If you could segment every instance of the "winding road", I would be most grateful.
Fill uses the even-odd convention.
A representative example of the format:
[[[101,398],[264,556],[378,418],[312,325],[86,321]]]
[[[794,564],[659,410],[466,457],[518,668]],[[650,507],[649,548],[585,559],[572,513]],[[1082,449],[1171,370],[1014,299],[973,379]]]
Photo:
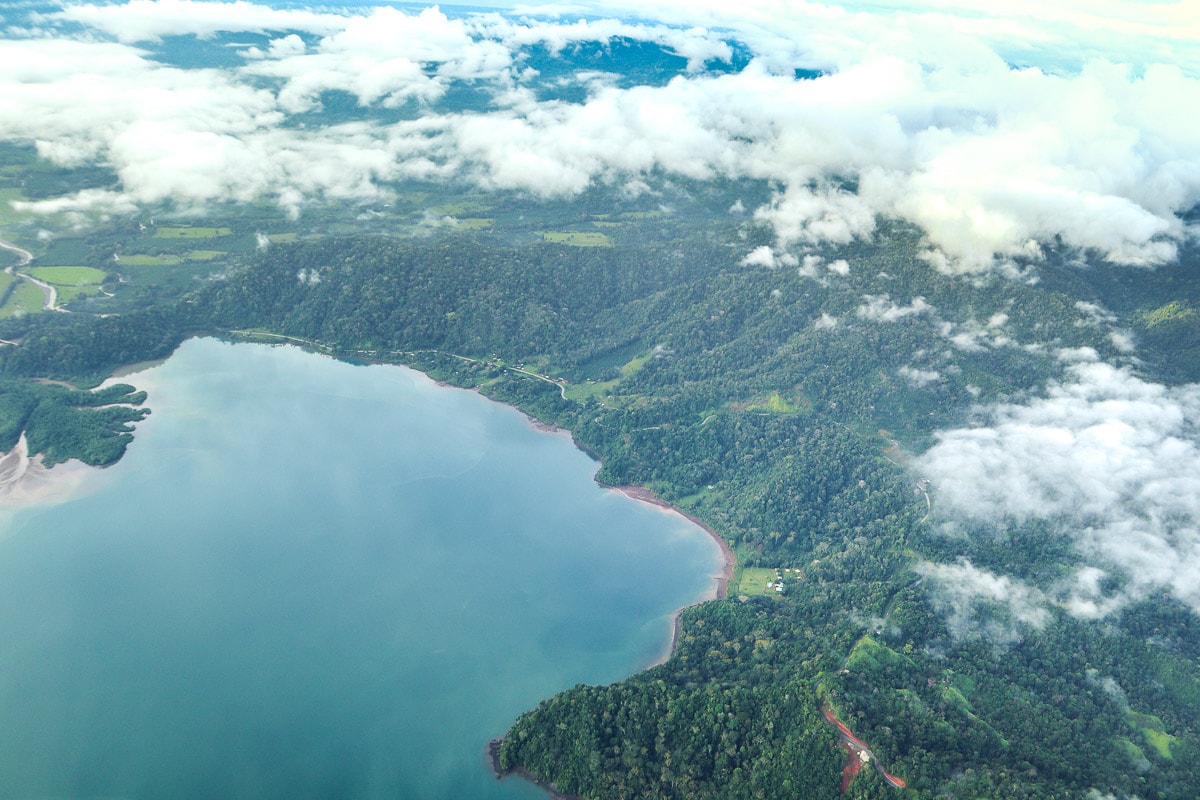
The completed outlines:
[[[30,264],[33,260],[32,253],[10,242],[0,239],[0,249],[5,249],[17,253],[21,259],[19,263],[7,267],[4,271],[23,280],[28,280],[42,290],[44,297],[43,309],[65,313],[70,313],[65,309],[58,307],[57,300],[57,290],[51,285],[26,274],[15,271]]]

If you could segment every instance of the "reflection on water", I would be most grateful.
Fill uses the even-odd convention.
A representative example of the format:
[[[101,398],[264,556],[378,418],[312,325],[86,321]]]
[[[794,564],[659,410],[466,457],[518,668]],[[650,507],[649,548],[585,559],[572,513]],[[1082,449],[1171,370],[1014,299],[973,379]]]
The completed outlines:
[[[671,611],[708,590],[717,553],[713,543],[690,524],[601,489],[590,480],[596,466],[561,437],[535,433],[520,414],[398,368],[350,366],[294,349],[191,341],[171,360],[130,380],[151,393],[152,416],[142,423],[127,456],[93,490],[62,503],[9,511],[0,529],[0,797],[263,798],[506,798],[539,796],[532,786],[492,778],[482,758],[485,742],[543,697],[578,682],[611,682],[656,658],[668,636]]]

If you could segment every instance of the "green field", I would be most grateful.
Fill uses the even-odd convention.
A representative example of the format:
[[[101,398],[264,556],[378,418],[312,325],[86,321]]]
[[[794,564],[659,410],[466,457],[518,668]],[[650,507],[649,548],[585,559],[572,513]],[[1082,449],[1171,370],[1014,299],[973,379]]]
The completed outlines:
[[[561,232],[541,231],[537,233],[547,242],[564,244],[577,247],[612,247],[612,241],[606,234],[598,232]]]
[[[229,228],[219,227],[203,227],[199,226],[193,227],[159,227],[155,233],[155,238],[170,239],[180,239],[211,238],[230,235],[233,231]]]
[[[13,292],[0,310],[0,319],[27,313],[35,313],[41,311],[44,306],[44,296],[41,288],[28,281],[23,280],[16,285]]]
[[[39,280],[59,286],[77,286],[96,285],[102,283],[107,274],[102,270],[85,266],[44,266],[27,268],[21,271],[29,274]]]
[[[299,239],[299,234],[295,232],[287,232],[285,233],[268,234],[267,239],[273,243],[290,243],[295,242]]]
[[[495,222],[494,218],[472,217],[465,217],[461,218],[456,218],[457,226],[462,229],[469,230],[482,230],[491,228]]]
[[[745,567],[740,570],[736,591],[730,594],[753,596],[760,595],[777,595],[777,592],[772,585],[780,580],[780,570],[773,568],[767,568]]]
[[[182,262],[183,258],[179,255],[171,254],[149,255],[151,254],[128,254],[126,255],[121,255],[117,263],[120,265],[141,266],[165,266],[176,265]]]
[[[802,409],[798,404],[788,401],[777,391],[773,391],[767,397],[757,399],[746,405],[745,410],[771,413],[776,414],[793,414],[798,412]]]
[[[210,261],[220,257],[226,255],[226,251],[208,250],[191,250],[186,253],[186,259],[192,261]]]

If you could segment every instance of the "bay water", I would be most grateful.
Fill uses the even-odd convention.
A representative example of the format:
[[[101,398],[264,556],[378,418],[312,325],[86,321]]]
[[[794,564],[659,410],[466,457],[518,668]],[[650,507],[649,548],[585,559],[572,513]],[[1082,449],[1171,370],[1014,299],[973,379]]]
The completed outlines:
[[[577,683],[613,682],[653,662],[668,644],[672,611],[711,590],[720,555],[714,543],[692,523],[594,484],[595,464],[564,436],[537,432],[519,412],[398,367],[352,365],[292,348],[191,339],[167,362],[125,379],[149,391],[152,410],[122,462],[89,475],[70,498],[0,512],[0,797],[165,799],[378,798],[449,800],[536,798],[543,793],[517,778],[496,781],[485,762],[485,744],[540,700]]]

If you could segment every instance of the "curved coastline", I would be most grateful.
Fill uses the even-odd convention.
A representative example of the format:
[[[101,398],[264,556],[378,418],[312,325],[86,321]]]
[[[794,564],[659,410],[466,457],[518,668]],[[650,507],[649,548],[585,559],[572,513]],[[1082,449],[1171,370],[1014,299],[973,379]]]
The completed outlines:
[[[629,485],[610,485],[597,480],[598,486],[619,492],[630,500],[651,505],[663,512],[677,515],[697,526],[717,544],[722,556],[722,562],[718,570],[712,574],[713,586],[699,597],[675,610],[672,616],[672,635],[662,655],[634,672],[641,672],[666,662],[674,654],[681,632],[681,614],[685,609],[707,601],[726,597],[736,563],[736,555],[727,542],[710,526],[659,497],[648,487]],[[50,469],[41,466],[39,457],[30,459],[19,445],[13,452],[0,455],[0,482],[16,485],[43,484]],[[439,386],[473,391],[493,402],[509,406],[523,415],[531,427],[541,433],[569,437],[575,446],[595,459],[597,455],[576,441],[570,430],[535,418],[517,406],[492,398],[472,387],[465,387],[434,378],[413,366],[386,360],[367,358],[367,363],[401,367],[420,372]],[[514,774],[546,791],[555,800],[585,800],[577,796],[562,793],[555,787],[522,767],[504,770],[499,765],[499,751],[503,736],[488,742],[485,755],[497,780]],[[108,380],[138,372],[161,363],[167,359],[125,365],[113,371]],[[281,343],[333,358],[345,357],[301,341],[288,341]],[[35,495],[32,499],[35,503],[45,497]],[[60,466],[59,473],[73,472]],[[235,341],[248,341],[243,338],[231,337]],[[23,435],[20,444],[24,445]]]
[[[639,671],[644,671],[667,662],[674,654],[681,632],[681,615],[685,609],[713,599],[727,598],[729,584],[733,577],[736,564],[736,555],[728,543],[712,528],[700,520],[665,501],[647,487],[628,485],[614,486],[597,481],[598,485],[618,492],[629,499],[654,506],[665,513],[675,514],[689,521],[705,532],[718,546],[722,555],[722,564],[719,572],[714,574],[714,588],[692,602],[677,609],[672,616],[672,634],[668,646],[662,655]],[[554,800],[585,800],[581,797],[562,793],[555,786],[520,766],[506,770],[500,764],[499,755],[503,739],[502,735],[489,741],[486,748],[486,758],[497,780],[515,776],[530,782],[542,789]],[[550,425],[525,414],[531,425],[540,432],[561,435],[570,435],[569,431],[554,425]]]
[[[0,454],[0,507],[22,507],[48,502],[57,502],[72,496],[89,476],[93,475],[98,469],[73,459],[53,467],[46,467],[40,454],[29,456],[27,440],[22,432],[17,443],[10,451]]]

